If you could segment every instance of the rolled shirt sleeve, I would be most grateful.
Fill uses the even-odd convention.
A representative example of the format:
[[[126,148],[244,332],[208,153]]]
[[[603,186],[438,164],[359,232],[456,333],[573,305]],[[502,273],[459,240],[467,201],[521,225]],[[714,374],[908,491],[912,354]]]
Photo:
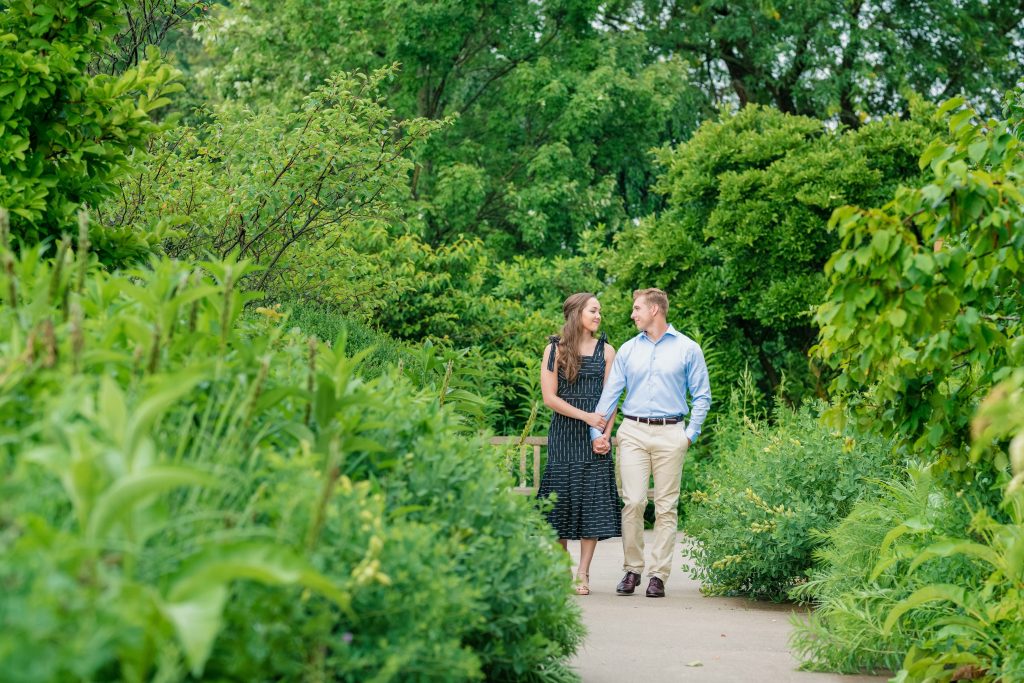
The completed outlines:
[[[686,427],[686,433],[691,442],[695,442],[701,433],[702,426],[710,409],[712,399],[708,371],[702,351],[698,345],[694,344],[687,360],[687,387],[691,397],[691,405],[688,423]]]
[[[604,415],[607,420],[611,415],[626,386],[625,363],[624,354],[620,351],[613,360],[612,369],[594,412]],[[590,426],[591,441],[602,437],[603,431]]]

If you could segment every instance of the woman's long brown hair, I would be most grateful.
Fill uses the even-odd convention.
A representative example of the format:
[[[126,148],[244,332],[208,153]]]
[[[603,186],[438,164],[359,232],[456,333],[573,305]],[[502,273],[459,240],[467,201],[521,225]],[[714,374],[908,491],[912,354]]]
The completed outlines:
[[[565,321],[557,341],[559,342],[556,351],[556,372],[560,366],[567,381],[571,383],[577,379],[582,361],[579,348],[585,336],[591,334],[582,326],[581,315],[590,299],[596,298],[594,294],[587,292],[582,292],[568,296],[563,305],[563,313]]]

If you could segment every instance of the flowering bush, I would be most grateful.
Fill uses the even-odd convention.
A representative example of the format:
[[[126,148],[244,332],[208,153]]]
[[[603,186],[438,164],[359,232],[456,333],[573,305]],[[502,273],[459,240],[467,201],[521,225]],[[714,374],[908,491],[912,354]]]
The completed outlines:
[[[791,587],[805,579],[813,561],[813,551],[822,542],[815,532],[826,529],[841,519],[868,488],[865,478],[886,477],[894,468],[886,442],[850,432],[835,432],[819,423],[817,407],[806,406],[796,411],[779,404],[774,411],[775,424],[748,418],[735,404],[715,425],[715,451],[698,476],[697,489],[691,494],[685,529],[694,542],[685,552],[690,574],[702,582],[702,589],[708,594],[742,594],[760,598],[783,599]]]

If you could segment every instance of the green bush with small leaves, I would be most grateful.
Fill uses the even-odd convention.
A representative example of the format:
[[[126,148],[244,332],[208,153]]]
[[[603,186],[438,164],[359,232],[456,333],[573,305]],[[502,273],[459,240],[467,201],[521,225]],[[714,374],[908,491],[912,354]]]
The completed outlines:
[[[693,541],[685,551],[690,575],[701,581],[704,593],[740,595],[777,600],[784,599],[791,588],[805,580],[813,563],[813,552],[821,543],[813,531],[827,529],[844,517],[871,485],[865,479],[891,476],[895,467],[888,443],[870,435],[833,431],[819,423],[820,406],[791,409],[779,402],[773,414],[774,423],[745,415],[734,396],[728,412],[714,424],[715,451],[700,473],[692,494],[684,527]]]
[[[915,160],[934,135],[925,116],[928,106],[918,102],[907,119],[885,118],[857,128],[832,130],[822,121],[754,104],[703,122],[692,137],[656,152],[663,171],[651,191],[663,196],[664,209],[622,229],[616,237],[616,249],[608,264],[613,287],[626,296],[635,287],[661,287],[671,298],[670,317],[681,330],[683,321],[697,321],[705,333],[713,335],[728,361],[723,368],[731,385],[747,367],[767,398],[784,391],[787,400],[799,402],[803,397],[820,396],[829,377],[807,363],[807,353],[818,335],[811,311],[821,302],[827,284],[821,270],[839,243],[827,224],[834,210],[852,202],[883,202],[900,182],[914,182],[921,173]]]
[[[120,3],[109,0],[11,0],[0,14],[0,206],[9,209],[14,241],[28,246],[76,231],[76,212],[85,205],[96,206],[113,193],[116,181],[136,165],[149,137],[161,127],[151,117],[170,102],[167,96],[182,89],[177,73],[161,60],[155,49],[148,51],[145,59],[117,76],[91,72],[91,62],[110,48],[123,20],[118,11]],[[106,229],[96,224],[91,235],[94,252],[107,264],[139,260],[155,250],[170,224],[158,216],[144,228],[140,225]]]

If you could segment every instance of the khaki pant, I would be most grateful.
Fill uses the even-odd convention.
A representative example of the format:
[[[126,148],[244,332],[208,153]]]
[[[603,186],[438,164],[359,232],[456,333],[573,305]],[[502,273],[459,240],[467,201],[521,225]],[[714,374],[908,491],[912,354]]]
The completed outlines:
[[[649,479],[653,473],[656,518],[654,527],[655,537],[648,575],[665,580],[670,576],[678,522],[678,503],[682,470],[688,445],[684,422],[673,425],[650,425],[627,419],[620,424],[617,432],[618,444],[618,464],[621,480],[621,494],[624,506],[621,514],[624,570],[643,575],[645,567],[643,530]]]

